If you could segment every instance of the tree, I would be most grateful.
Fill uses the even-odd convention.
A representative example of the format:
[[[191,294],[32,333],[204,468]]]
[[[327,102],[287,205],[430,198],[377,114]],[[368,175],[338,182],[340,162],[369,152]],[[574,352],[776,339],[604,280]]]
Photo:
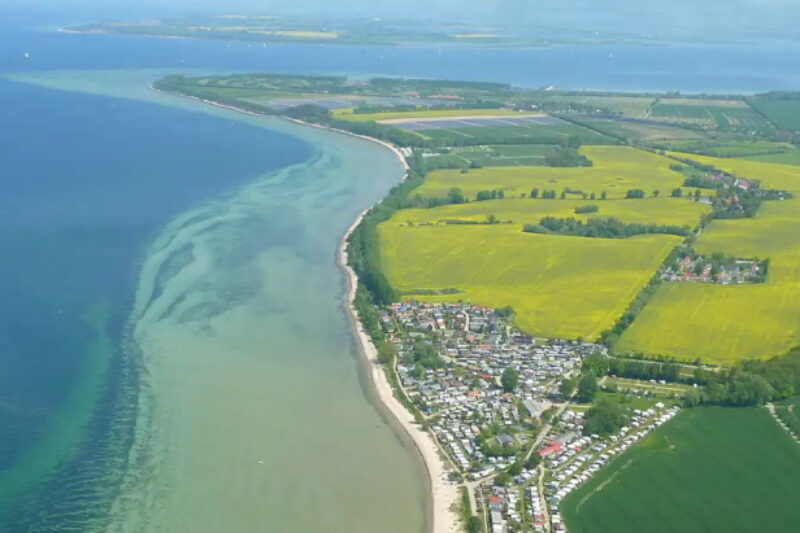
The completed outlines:
[[[657,198],[660,194],[660,190],[658,189],[654,189],[652,193],[653,197]]]
[[[583,403],[588,403],[593,402],[599,388],[597,378],[593,372],[588,372],[583,375],[579,381],[577,394],[576,396],[579,401]]]
[[[495,215],[493,214],[489,214],[487,217],[487,223],[491,225],[497,223],[497,219]]]
[[[448,202],[452,204],[459,204],[464,203],[464,197],[461,189],[457,187],[452,187],[448,192]]]
[[[508,469],[508,473],[513,476],[517,476],[518,475],[522,472],[523,466],[521,462],[517,461],[516,460]]]
[[[605,200],[607,199],[607,195],[606,191],[602,191],[600,196],[601,200]]]
[[[694,197],[695,199],[699,199],[701,196],[701,192],[699,188],[694,190]]]
[[[569,397],[572,393],[575,388],[575,384],[574,380],[567,378],[563,378],[559,385],[559,391],[561,395],[565,397]]]
[[[378,359],[380,363],[393,367],[396,356],[396,350],[394,345],[388,341],[384,341],[378,345]]]
[[[525,467],[530,470],[534,469],[540,465],[541,461],[541,457],[535,450],[528,458],[525,463]]]
[[[593,200],[597,199],[596,198],[596,195],[593,191],[590,195],[590,199]]]
[[[672,190],[671,195],[673,197],[678,198],[682,197],[682,189],[679,187]]]
[[[537,188],[533,188],[530,194],[530,197],[535,199],[539,197],[539,189]]]
[[[565,198],[566,200],[567,194],[565,191],[560,194],[560,199],[564,200]]]
[[[511,480],[511,476],[506,472],[502,472],[496,476],[495,480],[495,484],[501,486],[506,486],[510,484]]]
[[[641,189],[631,189],[626,192],[626,198],[631,199],[640,199],[645,197],[645,191]]]
[[[604,436],[616,433],[627,423],[628,418],[626,412],[618,403],[607,400],[601,400],[586,412],[583,434],[588,435],[596,434]]]
[[[516,387],[518,383],[519,377],[518,371],[508,366],[504,371],[501,377],[501,383],[502,387],[505,392],[512,392]]]

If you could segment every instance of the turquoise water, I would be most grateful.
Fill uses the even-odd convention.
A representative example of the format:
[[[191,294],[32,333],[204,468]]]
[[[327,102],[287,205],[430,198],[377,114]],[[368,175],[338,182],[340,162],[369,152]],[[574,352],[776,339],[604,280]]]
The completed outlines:
[[[18,125],[3,151],[2,244],[3,313],[4,399],[2,471],[0,475],[2,523],[10,530],[217,531],[227,526],[239,530],[300,531],[325,526],[327,531],[373,531],[389,517],[399,532],[423,529],[425,508],[423,479],[414,456],[365,399],[351,336],[341,306],[344,286],[333,257],[340,237],[359,211],[381,197],[403,172],[391,152],[365,141],[281,122],[251,118],[182,101],[185,108],[46,89],[28,84],[1,82],[0,98],[21,103],[1,111],[3,122]],[[95,93],[108,86],[161,103],[161,97],[143,90],[147,76],[99,75]],[[49,76],[45,82],[85,91],[88,76]]]

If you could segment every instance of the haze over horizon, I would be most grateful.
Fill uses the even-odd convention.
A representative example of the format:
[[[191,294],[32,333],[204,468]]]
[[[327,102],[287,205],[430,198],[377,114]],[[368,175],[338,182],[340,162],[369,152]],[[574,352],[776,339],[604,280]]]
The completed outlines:
[[[480,25],[528,25],[532,28],[561,27],[580,32],[597,32],[605,34],[628,34],[646,36],[667,36],[686,40],[699,39],[735,40],[741,36],[770,34],[774,38],[792,38],[800,21],[800,12],[792,0],[733,0],[729,2],[678,0],[668,3],[644,3],[633,0],[540,0],[534,4],[521,0],[494,0],[465,4],[456,0],[409,0],[405,2],[390,0],[345,0],[334,2],[315,0],[231,0],[221,4],[215,0],[145,0],[134,5],[121,1],[76,0],[67,7],[55,0],[34,0],[21,7],[13,0],[0,0],[0,9],[13,11],[66,12],[87,22],[116,19],[120,20],[150,17],[179,17],[229,13],[303,15],[370,18],[374,17],[448,21]]]

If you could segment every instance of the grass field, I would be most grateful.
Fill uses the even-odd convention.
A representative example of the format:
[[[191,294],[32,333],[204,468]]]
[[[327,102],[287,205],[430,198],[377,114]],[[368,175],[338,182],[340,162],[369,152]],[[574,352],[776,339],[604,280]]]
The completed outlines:
[[[758,155],[749,155],[744,158],[751,160],[768,163],[773,163],[789,165],[800,166],[800,149],[794,148],[778,153]]]
[[[795,283],[787,284],[717,285],[693,283],[664,283],[630,327],[623,334],[615,350],[620,353],[639,352],[651,355],[670,355],[690,361],[699,356],[703,361],[721,364],[732,364],[741,359],[767,357],[784,353],[790,348],[800,343],[800,285]]]
[[[539,120],[528,120],[510,116],[504,124],[503,119],[490,120],[454,121],[444,120],[438,123],[414,123],[410,122],[403,124],[393,123],[394,126],[414,132],[425,139],[438,141],[443,145],[488,144],[522,144],[526,143],[545,144],[552,144],[569,137],[578,138],[582,144],[610,144],[616,141],[585,127],[550,117]],[[519,121],[516,125],[512,121]]]
[[[545,164],[545,156],[556,148],[552,145],[489,145],[452,148],[450,153],[426,158],[429,167],[458,166],[466,169],[472,162],[484,167],[497,166],[540,166]]]
[[[797,496],[800,492],[800,446],[791,440],[763,408],[696,408],[680,414],[614,460],[587,483],[562,501],[562,512],[570,533],[684,533],[778,531],[795,531],[800,520],[800,508],[797,504]]]
[[[580,220],[585,220],[591,217],[615,217],[629,223],[643,223],[685,225],[693,227],[699,222],[701,216],[711,211],[710,206],[689,200],[666,197],[650,198],[639,200],[629,200],[623,199],[596,201],[577,199],[555,200],[510,198],[462,204],[453,204],[430,209],[411,209],[402,211],[397,220],[402,223],[411,222],[415,224],[428,222],[433,223],[454,219],[484,222],[489,214],[493,214],[499,221],[511,221],[518,226],[528,223],[537,223],[545,216],[564,217],[573,217]],[[574,214],[574,208],[589,204],[599,206],[599,211],[589,214]]]
[[[382,112],[376,113],[353,113],[352,109],[340,109],[333,112],[334,117],[343,120],[363,122],[370,121],[403,120],[401,119],[427,119],[461,117],[504,116],[543,116],[539,114],[525,113],[512,110],[498,109],[444,109],[432,110],[428,109],[412,111]]]
[[[516,320],[519,327],[533,334],[549,337],[574,338],[581,336],[592,339],[614,322],[680,239],[663,235],[647,235],[626,239],[597,239],[523,233],[519,227],[508,225],[463,225],[412,227],[404,225],[406,213],[401,211],[379,227],[382,264],[393,286],[406,293],[424,290],[459,289],[459,294],[424,296],[425,301],[448,301],[461,300],[489,306],[513,306],[517,312]]]
[[[644,141],[686,139],[701,139],[706,138],[704,133],[683,128],[656,123],[652,121],[641,121],[621,120],[613,118],[606,118],[587,115],[576,119],[580,123],[615,137],[621,137],[633,141]]]
[[[617,146],[583,146],[580,151],[593,162],[593,167],[563,168],[542,167],[533,169],[506,167],[470,170],[466,175],[457,170],[443,170],[431,172],[422,186],[414,192],[424,195],[444,197],[452,187],[460,187],[468,198],[474,199],[480,190],[504,189],[507,195],[518,196],[522,193],[529,194],[534,187],[544,190],[555,190],[559,193],[566,187],[589,193],[595,192],[598,197],[604,190],[610,198],[623,198],[628,189],[642,188],[649,194],[656,189],[668,195],[670,190],[681,185],[683,181],[683,175],[668,168],[674,161],[664,157],[629,147]]]
[[[619,113],[627,117],[634,118],[641,118],[645,116],[651,104],[655,101],[655,97],[641,96],[609,96],[587,95],[574,95],[554,94],[550,93],[542,98],[542,101],[563,104],[579,104],[583,106],[590,106],[599,109]]]
[[[762,188],[775,189],[800,192],[800,170],[796,166],[773,163],[768,163],[739,158],[721,158],[678,152],[668,152],[672,155],[683,158],[694,160],[704,164],[710,164],[722,170],[732,173],[741,177],[760,180]]]
[[[762,113],[779,128],[796,131],[800,131],[800,99],[786,100],[752,99],[751,104]]]
[[[663,98],[650,109],[651,117],[672,122],[683,122],[711,128],[732,129],[739,129],[751,131],[765,131],[774,130],[773,126],[758,113],[751,108],[743,100],[714,100],[692,99],[669,99]]]

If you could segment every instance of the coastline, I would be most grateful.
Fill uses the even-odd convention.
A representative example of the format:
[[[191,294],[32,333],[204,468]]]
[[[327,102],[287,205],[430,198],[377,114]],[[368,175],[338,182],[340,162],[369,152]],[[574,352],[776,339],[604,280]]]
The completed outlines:
[[[431,499],[430,528],[431,533],[460,533],[459,514],[454,509],[460,498],[459,486],[448,482],[446,465],[432,436],[417,424],[413,415],[398,401],[377,357],[377,349],[364,329],[354,305],[358,282],[357,275],[347,262],[347,243],[350,236],[360,223],[365,215],[374,206],[370,206],[360,213],[343,235],[337,253],[336,261],[346,278],[346,299],[343,303],[355,338],[359,355],[365,365],[367,377],[380,403],[378,407],[387,413],[411,441],[419,454],[428,476],[428,485]],[[388,142],[371,137],[287,117],[267,115],[193,96],[161,91],[150,85],[151,90],[194,100],[225,109],[262,118],[276,118],[307,127],[312,127],[355,137],[378,144],[392,151],[404,167],[404,180],[409,169],[405,156],[397,147]]]
[[[362,212],[348,229],[343,238],[337,256],[337,262],[346,275],[347,287],[347,299],[345,304],[353,332],[357,340],[359,353],[368,367],[368,377],[382,405],[411,439],[422,459],[428,476],[432,502],[432,508],[430,530],[434,533],[456,533],[461,531],[458,514],[452,509],[460,497],[458,485],[446,481],[447,471],[436,444],[428,433],[417,424],[413,415],[397,399],[384,371],[383,366],[378,360],[376,347],[364,329],[354,305],[358,281],[356,274],[347,262],[347,242],[350,235],[357,227],[366,213],[371,207]],[[394,147],[390,145],[400,157],[400,152]]]

